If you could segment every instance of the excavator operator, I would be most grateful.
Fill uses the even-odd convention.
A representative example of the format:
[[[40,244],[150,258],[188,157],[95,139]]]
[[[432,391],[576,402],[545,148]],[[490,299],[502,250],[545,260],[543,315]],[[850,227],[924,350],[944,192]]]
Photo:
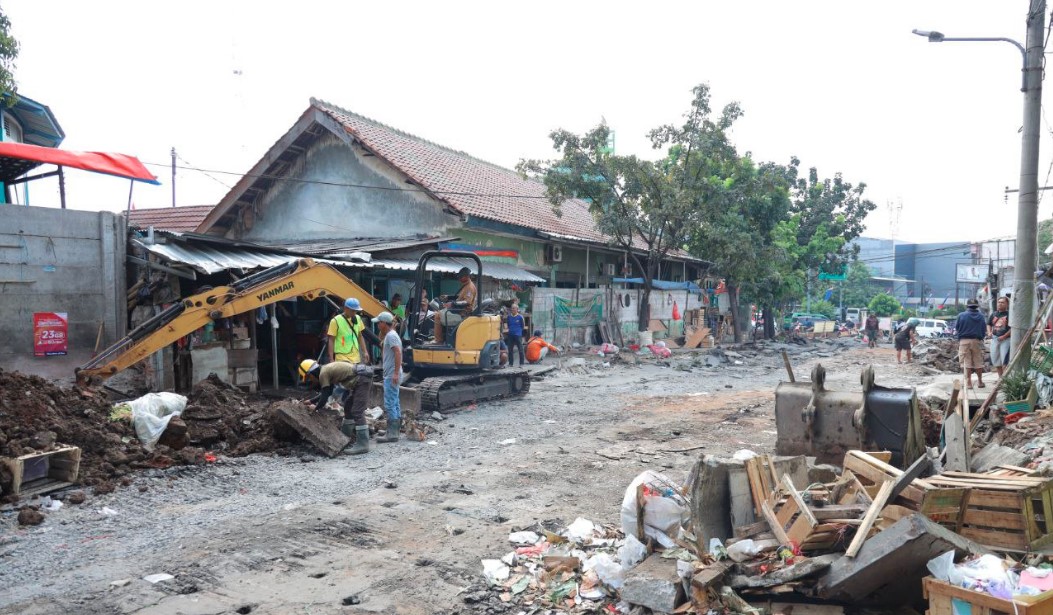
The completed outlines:
[[[321,411],[334,392],[334,388],[339,385],[349,392],[342,400],[344,416],[340,429],[344,435],[355,438],[354,446],[345,452],[353,455],[366,453],[371,451],[369,429],[365,416],[365,412],[372,379],[372,369],[366,365],[340,361],[335,361],[322,366],[312,359],[301,361],[299,372],[301,379],[305,382],[312,378],[322,386],[319,395],[308,402],[314,404],[315,411]]]
[[[464,317],[471,315],[475,310],[477,302],[477,286],[471,281],[471,271],[466,267],[461,267],[456,276],[462,285],[453,301],[445,303],[445,308],[435,314],[435,341],[438,345],[443,343],[445,334],[445,327],[458,325],[462,322]]]

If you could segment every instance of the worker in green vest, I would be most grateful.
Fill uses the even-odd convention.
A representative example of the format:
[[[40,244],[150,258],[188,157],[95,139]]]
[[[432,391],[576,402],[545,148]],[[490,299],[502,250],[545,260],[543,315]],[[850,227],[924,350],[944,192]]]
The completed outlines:
[[[364,324],[358,313],[361,309],[361,304],[357,298],[348,298],[345,302],[342,314],[337,315],[330,321],[327,332],[328,340],[328,354],[329,362],[338,361],[343,361],[355,364],[363,362],[363,357],[367,358],[364,351],[366,347],[363,338]]]

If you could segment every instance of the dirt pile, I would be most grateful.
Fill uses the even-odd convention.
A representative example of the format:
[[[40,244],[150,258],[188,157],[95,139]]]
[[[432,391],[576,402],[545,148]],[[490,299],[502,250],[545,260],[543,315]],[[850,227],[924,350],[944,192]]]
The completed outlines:
[[[262,398],[249,398],[239,389],[219,379],[214,373],[194,386],[188,398],[188,403],[181,417],[186,424],[188,441],[192,445],[222,452],[231,456],[241,456],[254,453],[272,451],[284,445],[274,437],[274,417],[270,403]]]

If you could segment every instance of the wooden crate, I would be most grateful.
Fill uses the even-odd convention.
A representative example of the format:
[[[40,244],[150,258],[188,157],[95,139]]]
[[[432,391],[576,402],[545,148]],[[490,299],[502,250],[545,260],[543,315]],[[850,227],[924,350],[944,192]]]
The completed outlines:
[[[1000,599],[988,594],[958,587],[928,576],[923,581],[923,593],[930,603],[925,615],[1053,615],[1053,590],[1033,596],[1020,596],[1010,600]]]
[[[847,544],[845,539],[848,528],[859,525],[860,520],[855,518],[838,518],[821,509],[812,511],[787,475],[783,475],[780,486],[762,505],[762,512],[776,538],[783,544],[796,544],[805,552],[831,549],[841,543]],[[833,508],[850,508],[844,505]],[[824,519],[818,519],[821,512]],[[858,515],[858,509],[853,513]]]
[[[960,528],[964,509],[963,505],[968,489],[958,486],[954,487],[936,484],[930,479],[914,479],[892,503],[923,514],[933,521],[957,533]],[[849,451],[844,458],[844,469],[854,474],[872,497],[883,482],[896,480],[902,475],[903,471],[878,458],[874,453],[866,453],[859,451]]]
[[[7,466],[13,478],[9,485],[1,485],[3,493],[19,495],[25,497],[48,493],[75,483],[78,479],[81,454],[80,447],[62,446],[52,451],[28,454],[15,458],[3,458],[0,462]]]
[[[967,489],[960,534],[983,545],[1011,551],[1030,551],[1053,543],[1053,480],[1031,476],[997,476],[959,472],[947,472],[927,480],[938,486]]]

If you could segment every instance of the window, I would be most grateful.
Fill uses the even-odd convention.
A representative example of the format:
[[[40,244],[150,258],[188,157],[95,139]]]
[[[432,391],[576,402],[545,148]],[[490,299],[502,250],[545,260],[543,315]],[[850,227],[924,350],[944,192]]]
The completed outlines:
[[[20,143],[24,143],[22,127],[14,116],[6,112],[3,115],[3,141],[11,141]]]

